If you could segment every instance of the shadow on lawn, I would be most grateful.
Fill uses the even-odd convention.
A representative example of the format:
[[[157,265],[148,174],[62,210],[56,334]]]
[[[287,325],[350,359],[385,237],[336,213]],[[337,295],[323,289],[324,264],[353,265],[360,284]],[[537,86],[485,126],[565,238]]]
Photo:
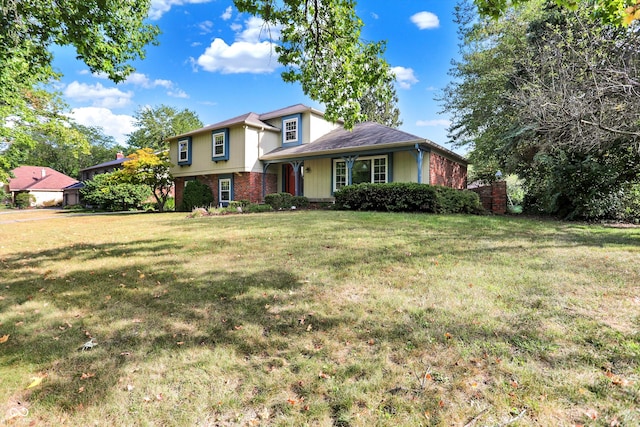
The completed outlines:
[[[0,280],[6,285],[0,305],[4,333],[12,338],[3,345],[0,360],[5,366],[32,365],[37,372],[48,374],[48,380],[34,390],[30,399],[71,411],[100,401],[109,393],[124,387],[119,381],[130,373],[132,365],[168,351],[180,351],[195,347],[212,349],[219,345],[230,346],[240,355],[263,355],[287,350],[288,342],[279,338],[305,332],[297,326],[295,305],[312,296],[295,274],[267,266],[262,270],[252,273],[217,270],[213,258],[210,269],[198,275],[184,269],[182,265],[156,261],[183,249],[168,240],[139,240],[125,244],[75,245],[48,251],[19,253],[3,259]],[[53,273],[38,274],[44,263],[72,260],[77,263],[73,271],[60,277]],[[82,268],[82,261],[112,256],[114,267],[91,270]],[[313,325],[320,330],[329,330],[340,323],[340,318],[316,318]],[[91,336],[99,343],[88,352],[79,349]],[[133,257],[142,261],[122,268],[118,264],[118,260]],[[281,315],[269,312],[269,306],[282,305]],[[90,375],[91,381],[82,378],[83,374]]]

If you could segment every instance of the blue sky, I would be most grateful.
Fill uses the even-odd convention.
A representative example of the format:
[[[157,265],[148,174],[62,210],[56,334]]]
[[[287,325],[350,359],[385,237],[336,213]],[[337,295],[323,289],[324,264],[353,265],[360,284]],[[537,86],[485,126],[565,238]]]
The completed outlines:
[[[125,144],[127,133],[133,132],[132,115],[139,107],[166,104],[180,110],[186,108],[196,112],[205,125],[221,121],[248,112],[262,113],[299,103],[323,110],[323,106],[306,97],[298,85],[282,82],[280,75],[282,68],[278,63],[267,33],[259,19],[238,12],[230,0],[153,0],[148,20],[160,27],[159,46],[148,46],[146,59],[132,63],[137,71],[124,82],[117,85],[102,76],[91,74],[83,63],[75,59],[73,48],[57,48],[53,67],[64,74],[59,89],[72,110],[73,117],[81,124],[100,126],[120,143]],[[398,98],[403,130],[451,148],[446,133],[449,117],[438,114],[440,107],[434,98],[450,79],[447,73],[458,51],[456,29],[453,19],[454,0],[358,0],[357,13],[364,22],[363,39],[370,41],[387,40],[385,57],[396,73]],[[277,36],[277,30],[271,29],[271,36]]]

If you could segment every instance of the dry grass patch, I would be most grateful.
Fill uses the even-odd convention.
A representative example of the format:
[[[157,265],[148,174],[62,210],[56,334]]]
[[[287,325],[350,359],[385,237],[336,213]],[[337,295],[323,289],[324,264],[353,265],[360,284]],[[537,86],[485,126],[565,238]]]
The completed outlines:
[[[323,211],[229,216],[188,219],[181,213],[139,215],[69,216],[0,225],[0,336],[10,336],[0,347],[0,416],[7,424],[70,425],[407,425],[578,425],[634,425],[640,423],[640,230],[504,218],[337,212]],[[91,337],[98,343],[89,351],[78,350]]]

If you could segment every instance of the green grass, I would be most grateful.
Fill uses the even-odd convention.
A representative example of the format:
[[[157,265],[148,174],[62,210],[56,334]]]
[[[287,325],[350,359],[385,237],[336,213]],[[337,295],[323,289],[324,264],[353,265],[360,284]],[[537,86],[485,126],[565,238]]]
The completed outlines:
[[[522,425],[640,425],[640,230],[511,218],[310,211],[188,218],[182,213],[90,216],[48,215],[37,220],[8,221],[11,213],[0,217],[0,336],[10,335],[0,347],[0,422],[15,425],[230,425],[319,426]],[[98,345],[86,352],[78,350],[92,336]],[[42,381],[28,389],[36,377]]]

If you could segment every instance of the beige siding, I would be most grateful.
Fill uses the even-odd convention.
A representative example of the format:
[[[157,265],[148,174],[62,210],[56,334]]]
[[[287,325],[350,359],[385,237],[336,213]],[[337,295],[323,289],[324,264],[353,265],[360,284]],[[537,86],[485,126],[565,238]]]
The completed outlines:
[[[312,114],[305,114],[308,118],[307,123],[303,120],[306,131],[308,138],[303,141],[303,143],[307,143],[313,141],[326,134],[338,127],[338,125],[329,122],[325,120],[322,116],[317,115],[310,113]]]
[[[397,152],[393,154],[393,182],[418,182],[417,163],[416,157],[410,152]],[[429,153],[424,153],[422,177],[422,183],[428,183],[429,179]]]
[[[324,159],[308,160],[304,161],[304,195],[311,199],[323,199],[332,197],[331,190],[331,184],[332,180],[331,173],[332,169],[331,164],[332,160],[328,158]],[[306,171],[309,167],[310,172]]]

